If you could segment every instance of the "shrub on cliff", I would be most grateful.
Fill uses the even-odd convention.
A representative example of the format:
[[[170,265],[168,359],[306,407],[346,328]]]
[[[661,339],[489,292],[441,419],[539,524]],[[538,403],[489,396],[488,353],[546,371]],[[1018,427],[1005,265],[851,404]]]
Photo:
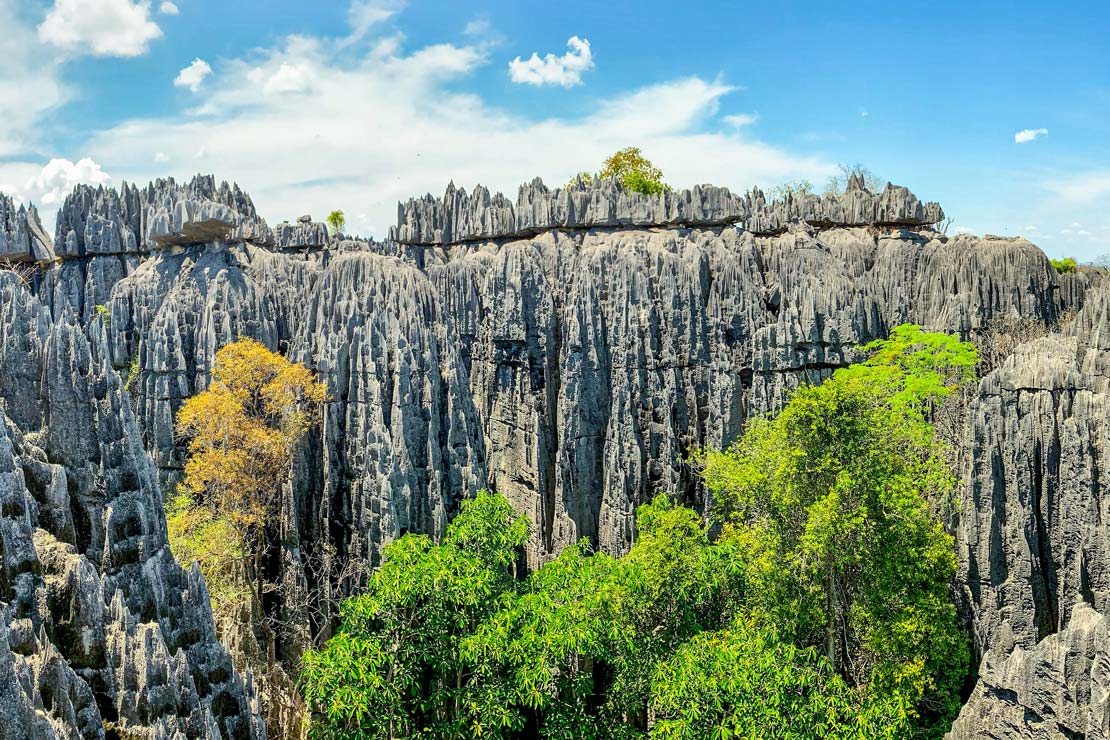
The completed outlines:
[[[1068,257],[1067,258],[1055,259],[1050,260],[1052,267],[1060,274],[1067,274],[1077,272],[1078,266],[1077,262],[1074,258]]]
[[[628,147],[620,150],[607,158],[597,176],[599,178],[618,178],[626,189],[648,195],[656,195],[668,188],[663,182],[663,172],[641,154],[639,147]]]

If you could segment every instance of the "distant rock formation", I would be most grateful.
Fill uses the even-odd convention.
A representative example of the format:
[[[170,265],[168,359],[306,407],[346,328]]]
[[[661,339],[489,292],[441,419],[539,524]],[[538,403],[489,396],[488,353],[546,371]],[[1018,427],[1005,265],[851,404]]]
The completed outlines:
[[[1084,307],[1064,332],[1021,345],[1006,364],[982,380],[968,423],[970,457],[958,536],[962,582],[972,610],[975,641],[983,656],[977,687],[950,735],[951,739],[1110,738],[1110,499],[1106,483],[1110,478],[1110,283],[1089,293]]]
[[[398,205],[398,225],[390,231],[390,240],[404,244],[436,246],[483,240],[520,239],[552,230],[631,227],[709,227],[741,224],[753,234],[778,234],[796,222],[827,228],[853,226],[928,226],[944,220],[943,212],[937,203],[922,204],[908,189],[890,185],[880,194],[869,193],[860,177],[852,175],[843,194],[836,196],[788,195],[782,200],[769,203],[758,188],[743,198],[726,189],[705,184],[681,191],[667,189],[657,195],[646,195],[625,189],[617,179],[577,180],[563,188],[550,189],[538,178],[520,187],[515,205],[500,193],[491,196],[487,188],[478,185],[471,194],[450,184],[441,200],[429,195]]]

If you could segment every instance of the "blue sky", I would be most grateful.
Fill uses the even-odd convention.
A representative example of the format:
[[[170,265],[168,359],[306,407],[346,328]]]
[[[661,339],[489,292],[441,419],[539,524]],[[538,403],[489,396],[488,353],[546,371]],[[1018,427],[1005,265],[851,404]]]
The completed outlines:
[[[959,230],[1027,236],[1052,255],[1092,258],[1110,250],[1110,6],[1104,3],[960,2],[909,3],[749,2],[433,2],[378,0],[307,3],[242,0],[0,0],[0,58],[0,187],[51,212],[76,181],[112,183],[207,172],[241,183],[270,222],[342,207],[355,231],[382,236],[395,215],[396,200],[429,191],[440,193],[449,179],[466,188],[478,182],[515,194],[516,185],[537,175],[556,185],[623,145],[640,145],[677,187],[708,181],[738,190],[806,177],[820,188],[840,163],[862,163],[878,174],[941,202]]]

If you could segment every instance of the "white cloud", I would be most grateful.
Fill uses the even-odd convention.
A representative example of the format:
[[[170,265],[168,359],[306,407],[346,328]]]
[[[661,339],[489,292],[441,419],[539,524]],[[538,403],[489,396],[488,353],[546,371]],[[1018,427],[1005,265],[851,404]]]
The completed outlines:
[[[134,57],[146,53],[150,41],[162,36],[162,31],[150,18],[150,0],[56,0],[54,5],[37,29],[40,40],[74,53],[89,53],[96,56]]]
[[[212,74],[212,67],[204,60],[196,57],[190,65],[182,69],[173,81],[174,86],[179,87],[185,87],[195,93],[198,92],[205,78]]]
[[[1048,132],[1047,128],[1039,128],[1037,129],[1025,129],[1015,133],[1014,138],[1015,143],[1026,143],[1031,142],[1042,136],[1047,136]]]
[[[0,164],[0,176],[7,181],[21,181],[27,177],[26,167],[35,167],[31,164],[15,165],[12,159],[38,148],[41,128],[37,125],[43,114],[65,102],[70,94],[61,81],[59,63],[52,51],[42,46],[35,35],[27,4],[18,0],[0,0],[0,115]]]
[[[722,121],[727,125],[736,129],[755,124],[758,120],[758,115],[745,113],[743,114],[734,114],[723,116]]]
[[[93,159],[85,157],[75,163],[67,159],[55,158],[43,167],[37,175],[28,180],[21,192],[24,198],[48,208],[55,208],[61,204],[76,184],[89,184],[94,185],[105,184],[111,181],[111,177]]]
[[[478,17],[469,21],[464,28],[463,32],[465,36],[474,37],[480,37],[488,35],[492,29],[489,19],[485,17]]]
[[[180,11],[177,5],[169,0],[166,0],[159,5],[159,12],[164,15],[171,16],[178,16]]]
[[[274,95],[304,93],[312,89],[314,82],[314,77],[308,66],[283,62],[273,71],[268,71],[260,67],[253,70],[250,76],[251,80],[262,85],[263,92],[267,95]]]
[[[957,234],[974,234],[975,230],[969,227],[961,226],[955,229]]]
[[[340,45],[346,45],[362,39],[373,27],[382,23],[403,10],[405,4],[405,0],[354,0],[348,8],[348,23],[351,28],[351,33]]]
[[[157,164],[165,163],[169,161],[169,157],[163,152],[159,151],[153,155],[153,162]]]
[[[510,77],[513,82],[534,85],[557,85],[569,87],[581,84],[581,74],[593,68],[594,64],[589,41],[573,35],[567,42],[568,51],[560,57],[548,52],[542,59],[534,52],[528,60],[522,60],[519,56],[509,62]]]
[[[1110,196],[1110,170],[1094,171],[1072,175],[1061,179],[1050,180],[1044,183],[1044,187],[1055,194],[1064,201],[1071,204],[1088,204],[1103,200]]]
[[[239,181],[271,223],[307,212],[324,213],[337,208],[367,217],[356,222],[361,233],[382,236],[395,221],[397,201],[428,192],[441,194],[449,180],[469,188],[480,182],[515,199],[518,185],[539,174],[550,184],[563,183],[580,170],[599,167],[604,158],[623,146],[639,145],[677,188],[710,181],[737,189],[800,178],[823,182],[836,168],[817,158],[797,156],[733,130],[711,131],[721,100],[736,89],[723,82],[690,77],[620,93],[583,115],[567,118],[538,118],[510,113],[460,89],[460,83],[487,61],[485,46],[441,44],[406,50],[397,36],[377,39],[357,54],[338,47],[328,38],[289,37],[275,47],[221,63],[221,74],[207,81],[199,108],[181,116],[132,120],[95,135],[85,149],[117,178],[140,182],[168,174],[186,178],[199,170]],[[300,69],[311,82],[299,95],[275,94],[278,83],[266,84],[283,69]],[[169,166],[152,163],[157,152],[195,152],[197,157],[175,157]],[[490,157],[490,152],[512,152],[512,156]]]

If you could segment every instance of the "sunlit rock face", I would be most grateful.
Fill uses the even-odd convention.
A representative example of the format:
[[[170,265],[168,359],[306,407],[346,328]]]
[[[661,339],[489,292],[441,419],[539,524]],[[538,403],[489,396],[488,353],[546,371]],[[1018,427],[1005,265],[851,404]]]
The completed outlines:
[[[0,707],[4,738],[104,738],[106,727],[167,738],[253,738],[263,733],[251,712],[249,678],[238,674],[215,633],[206,588],[198,570],[182,571],[167,547],[165,518],[155,469],[143,446],[129,397],[110,361],[104,324],[78,321],[73,311],[54,321],[49,311],[13,273],[0,270],[0,369],[0,542],[5,558],[0,576]]]
[[[323,594],[312,616],[288,606],[282,622],[320,629],[350,585],[335,580],[346,561],[380,563],[382,546],[406,532],[440,534],[462,499],[487,486],[505,495],[533,523],[522,566],[535,567],[580,538],[614,554],[630,547],[635,507],[664,491],[700,508],[709,504],[688,459],[698,447],[729,445],[753,416],[777,410],[797,385],[820,381],[860,356],[860,347],[905,321],[975,339],[1000,323],[1024,317],[1050,325],[1075,314],[1065,330],[1027,345],[982,382],[969,414],[959,523],[960,589],[983,661],[979,683],[953,737],[978,737],[986,718],[1049,732],[1048,706],[1074,730],[1103,709],[1100,642],[1105,573],[1100,534],[1108,340],[1105,290],[1096,275],[1058,276],[1040,250],[1023,239],[940,235],[942,210],[895,185],[873,194],[854,178],[839,197],[797,196],[769,202],[759,190],[740,196],[713,185],[643,197],[610,180],[550,189],[537,180],[522,186],[516,198],[455,188],[399,206],[398,224],[386,242],[338,238],[307,217],[269,228],[239,187],[200,176],[189,182],[75,190],[61,209],[51,251],[32,211],[0,201],[0,245],[36,268],[32,277],[0,274],[0,397],[4,398],[0,459],[5,565],[0,663],[0,716],[55,737],[92,737],[103,723],[151,729],[156,737],[259,737],[251,677],[238,674],[216,639],[202,577],[174,564],[166,546],[162,492],[176,485],[184,462],[172,421],[184,400],[207,387],[216,350],[244,335],[315,369],[331,392],[318,427],[299,448],[280,514],[281,554],[274,577],[284,588]]]

